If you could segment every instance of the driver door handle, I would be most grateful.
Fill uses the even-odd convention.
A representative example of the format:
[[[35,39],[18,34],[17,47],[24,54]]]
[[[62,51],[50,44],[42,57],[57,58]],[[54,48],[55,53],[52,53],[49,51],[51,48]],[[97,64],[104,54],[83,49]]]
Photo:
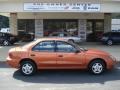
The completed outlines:
[[[31,54],[31,56],[35,56],[35,54]]]
[[[58,57],[63,57],[63,55],[58,55]]]

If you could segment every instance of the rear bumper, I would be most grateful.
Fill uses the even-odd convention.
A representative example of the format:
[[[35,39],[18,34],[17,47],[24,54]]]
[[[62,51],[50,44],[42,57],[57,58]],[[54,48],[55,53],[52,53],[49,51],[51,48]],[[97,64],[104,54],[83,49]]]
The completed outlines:
[[[14,44],[15,43],[19,41],[17,38],[15,38],[10,41],[10,42]]]
[[[104,44],[106,44],[107,40],[105,39],[101,39],[100,41]]]
[[[18,60],[9,59],[11,58],[7,57],[7,64],[13,68],[19,68],[19,62],[16,61]]]

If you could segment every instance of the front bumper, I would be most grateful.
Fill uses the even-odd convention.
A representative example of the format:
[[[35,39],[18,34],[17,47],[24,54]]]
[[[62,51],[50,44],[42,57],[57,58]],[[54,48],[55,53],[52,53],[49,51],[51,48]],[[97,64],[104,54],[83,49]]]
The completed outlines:
[[[10,42],[14,44],[15,43],[19,41],[17,38],[13,38],[15,39],[11,39]]]
[[[116,67],[118,63],[116,59],[112,60],[111,58],[107,64],[107,69],[111,70],[112,69]]]
[[[106,44],[106,43],[108,39],[106,39],[103,38],[99,40],[104,44]]]

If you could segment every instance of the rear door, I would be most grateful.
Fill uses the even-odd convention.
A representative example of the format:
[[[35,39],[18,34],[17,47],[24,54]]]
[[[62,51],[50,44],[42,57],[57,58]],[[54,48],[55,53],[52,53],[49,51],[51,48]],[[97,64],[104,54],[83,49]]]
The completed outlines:
[[[114,32],[116,33],[112,33],[112,35],[113,41],[119,43],[120,41],[120,33],[118,32]]]
[[[0,33],[0,43],[2,43],[5,38],[5,34],[4,33]]]
[[[57,56],[55,52],[55,41],[43,41],[39,43],[33,47],[31,52],[30,55],[31,59],[35,60],[37,63],[40,69],[43,69],[41,68],[45,69],[56,68],[56,62]]]
[[[120,31],[118,34],[119,44],[120,42]]]

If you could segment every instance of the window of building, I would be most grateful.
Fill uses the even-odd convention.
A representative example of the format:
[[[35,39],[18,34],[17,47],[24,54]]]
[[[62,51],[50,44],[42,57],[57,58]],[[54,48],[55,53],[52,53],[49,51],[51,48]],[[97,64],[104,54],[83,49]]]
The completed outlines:
[[[97,20],[88,20],[87,23],[87,41],[99,41],[100,37],[101,38],[104,31],[104,20],[100,19],[102,20],[95,19]]]
[[[44,20],[44,36],[48,36],[53,33],[56,32],[66,32],[70,34],[72,36],[77,36],[78,34],[78,20],[69,20],[71,19],[67,20],[63,19],[64,20],[60,19],[48,19]]]
[[[18,19],[18,34],[20,32],[33,33],[35,32],[35,20],[33,19]]]

